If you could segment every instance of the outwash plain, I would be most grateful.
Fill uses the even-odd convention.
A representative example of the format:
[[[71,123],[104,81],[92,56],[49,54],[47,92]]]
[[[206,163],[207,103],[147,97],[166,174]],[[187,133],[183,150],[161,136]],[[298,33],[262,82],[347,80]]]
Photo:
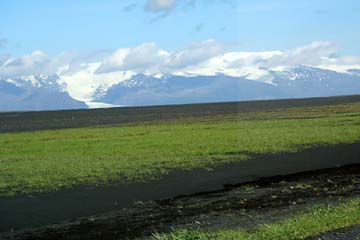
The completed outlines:
[[[0,239],[223,239],[359,239],[360,228],[360,95],[339,97],[183,105],[41,112],[9,112],[0,114]]]

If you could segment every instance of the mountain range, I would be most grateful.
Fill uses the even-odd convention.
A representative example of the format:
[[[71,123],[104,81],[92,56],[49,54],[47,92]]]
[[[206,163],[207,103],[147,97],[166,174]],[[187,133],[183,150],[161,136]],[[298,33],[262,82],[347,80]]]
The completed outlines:
[[[102,85],[94,90],[91,102],[125,106],[137,106],[194,103],[270,99],[299,98],[360,94],[360,69],[351,69],[346,72],[339,72],[301,65],[281,70],[262,70],[263,74],[258,79],[250,79],[246,74],[242,76],[231,76],[220,74],[213,76],[187,76],[167,75],[159,77],[137,74],[125,80],[111,86]],[[22,77],[15,79],[5,79],[0,77],[0,111],[54,110],[88,108],[85,102],[74,99],[67,90],[66,85],[60,81],[61,76],[56,75],[46,76],[32,76]]]
[[[301,98],[360,94],[360,71],[353,69],[349,72],[343,73],[311,67],[303,66],[297,66],[281,71],[274,71],[270,70],[258,79],[254,80],[248,79],[246,75],[239,77],[233,77],[221,74],[213,76],[196,76],[188,77],[171,75],[160,78],[138,74],[129,79],[114,85],[107,89],[102,88],[98,88],[94,95],[94,100],[113,104],[135,106],[189,103],[212,102],[253,100],[268,99]]]

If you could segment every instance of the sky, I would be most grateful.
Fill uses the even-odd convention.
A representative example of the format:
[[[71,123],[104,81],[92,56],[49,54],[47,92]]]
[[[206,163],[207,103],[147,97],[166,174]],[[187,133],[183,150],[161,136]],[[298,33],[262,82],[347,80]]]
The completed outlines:
[[[37,0],[5,0],[0,2],[0,13],[2,20],[0,24],[0,36],[1,52],[16,55],[27,54],[36,50],[41,50],[51,55],[70,50],[84,52],[106,49],[114,49],[126,47],[133,47],[145,42],[154,42],[162,48],[171,51],[182,47],[192,42],[210,39],[233,44],[241,51],[262,51],[287,49],[305,45],[313,41],[330,41],[338,45],[344,54],[360,55],[360,1],[356,0],[206,0],[157,0],[153,1],[141,0],[65,0],[59,1]]]
[[[360,1],[356,0],[160,0],[65,0],[58,1],[40,0],[2,0],[0,4],[0,79],[10,79],[34,75],[58,75],[61,82],[65,84],[71,96],[80,100],[91,100],[95,89],[117,83],[139,73],[156,76],[162,76],[167,74],[188,75],[204,75],[225,74],[233,76],[246,76],[252,80],[265,79],[266,70],[276,70],[297,65],[306,65],[339,71],[346,71],[352,68],[360,68]]]

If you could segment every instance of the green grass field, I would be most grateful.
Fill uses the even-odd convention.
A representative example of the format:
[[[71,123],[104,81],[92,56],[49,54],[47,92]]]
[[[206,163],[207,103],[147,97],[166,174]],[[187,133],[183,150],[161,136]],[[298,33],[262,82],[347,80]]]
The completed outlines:
[[[335,206],[322,205],[311,208],[304,213],[277,223],[263,224],[253,229],[247,230],[226,230],[211,232],[207,232],[184,230],[179,230],[169,234],[155,234],[152,240],[206,240],[210,239],[227,240],[296,240],[303,239],[307,237],[314,236],[327,231],[360,224],[360,199],[356,199],[349,201],[340,203]]]
[[[354,143],[360,141],[360,103],[308,108],[296,108],[284,110],[198,117],[148,122],[149,123],[46,131],[0,134],[0,196],[13,196],[19,194],[31,194],[43,192],[55,191],[63,188],[86,184],[100,185],[115,182],[123,182],[146,181],[166,175],[170,171],[176,169],[189,170],[197,168],[211,168],[224,163],[236,161],[244,161],[249,158],[252,153],[267,154],[283,152],[292,152],[311,147],[316,146]]]

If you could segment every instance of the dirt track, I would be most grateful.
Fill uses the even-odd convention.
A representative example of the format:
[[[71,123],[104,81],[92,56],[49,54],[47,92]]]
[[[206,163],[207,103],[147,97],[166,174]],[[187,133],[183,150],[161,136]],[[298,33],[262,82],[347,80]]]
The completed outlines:
[[[319,235],[314,237],[307,238],[304,240],[360,240],[360,225],[355,225],[355,226],[339,229],[325,233]]]
[[[4,239],[18,240],[23,239],[101,239],[130,239],[149,236],[154,232],[167,232],[175,228],[210,229],[214,230],[225,227],[235,227],[250,228],[258,224],[280,220],[316,203],[331,203],[336,200],[360,196],[360,164],[337,168],[306,172],[283,176],[264,178],[257,181],[244,183],[237,185],[229,185],[221,190],[196,194],[158,201],[140,202],[129,208],[75,220],[56,225],[20,232],[16,232],[0,236]]]

